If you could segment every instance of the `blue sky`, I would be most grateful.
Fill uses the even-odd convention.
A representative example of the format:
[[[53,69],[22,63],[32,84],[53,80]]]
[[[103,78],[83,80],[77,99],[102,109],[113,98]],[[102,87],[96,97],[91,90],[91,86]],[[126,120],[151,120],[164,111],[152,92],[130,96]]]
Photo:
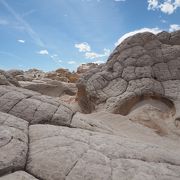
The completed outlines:
[[[94,62],[105,62],[109,54],[115,47],[119,43],[125,38],[137,32],[149,31],[157,33],[163,30],[172,31],[180,29],[180,0],[25,0],[0,0],[0,69],[22,69],[37,68],[46,71],[50,71],[59,68],[67,68],[74,71],[81,63]]]

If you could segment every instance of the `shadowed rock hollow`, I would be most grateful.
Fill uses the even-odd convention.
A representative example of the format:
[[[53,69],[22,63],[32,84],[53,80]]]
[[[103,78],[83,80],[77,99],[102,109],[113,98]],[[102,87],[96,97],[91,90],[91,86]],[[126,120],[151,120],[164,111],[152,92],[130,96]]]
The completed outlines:
[[[60,82],[51,81],[45,82],[45,80],[19,83],[28,89],[12,86],[15,82],[8,76],[3,75],[0,87],[0,180],[116,180],[180,180],[180,96],[179,92],[180,84],[180,31],[172,33],[163,32],[156,35],[149,33],[145,33],[137,34],[124,40],[114,51],[110,56],[106,64],[98,66],[84,74],[79,81],[77,85],[78,88],[77,97],[80,109],[73,107],[71,103],[67,104],[58,97],[63,95],[65,90],[75,92],[74,84],[66,87]],[[13,71],[11,74],[17,73]]]

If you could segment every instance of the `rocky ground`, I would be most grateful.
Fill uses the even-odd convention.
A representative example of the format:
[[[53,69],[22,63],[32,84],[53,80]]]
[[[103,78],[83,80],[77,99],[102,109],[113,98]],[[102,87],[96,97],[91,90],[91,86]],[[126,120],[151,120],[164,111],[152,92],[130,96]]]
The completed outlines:
[[[146,33],[137,34],[128,38],[117,47],[108,59],[107,63],[100,66],[89,64],[90,68],[84,65],[80,68],[75,76],[61,70],[48,74],[38,70],[31,70],[27,72],[11,70],[7,72],[0,70],[0,180],[94,180],[180,180],[180,97],[179,93],[180,83],[180,31],[172,33],[163,32],[157,35]],[[69,78],[74,81],[78,79],[77,85],[70,82]],[[66,74],[62,79],[62,72]]]

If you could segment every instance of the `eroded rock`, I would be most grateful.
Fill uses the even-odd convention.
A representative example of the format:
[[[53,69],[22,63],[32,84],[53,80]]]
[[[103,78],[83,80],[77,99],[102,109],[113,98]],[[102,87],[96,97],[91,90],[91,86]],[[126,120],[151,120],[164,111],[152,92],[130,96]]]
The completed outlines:
[[[20,86],[17,80],[9,73],[2,70],[0,70],[0,85],[8,85],[15,86],[19,87]]]
[[[100,105],[104,104],[104,108],[111,112],[116,113],[120,109],[123,102],[125,103],[128,99],[132,99],[137,96],[153,95],[159,97],[166,97],[173,101],[180,99],[177,89],[172,88],[172,89],[164,84],[169,84],[171,87],[175,84],[179,84],[180,76],[180,46],[179,41],[180,31],[168,33],[163,32],[157,35],[148,32],[136,34],[136,35],[129,37],[120,44],[113,52],[110,56],[106,64],[96,68],[96,71],[93,70],[85,74],[78,82],[78,100],[80,105],[85,113],[91,112]],[[176,93],[171,93],[171,98],[169,95],[170,90]],[[84,104],[84,99],[86,99],[86,103],[88,106]],[[83,91],[85,93],[79,93]]]
[[[38,179],[27,173],[23,171],[16,171],[16,172],[6,175],[2,177],[0,177],[0,180],[38,180]]]
[[[13,172],[11,171],[21,170],[25,168],[26,161],[28,148],[28,122],[21,119],[5,113],[0,112],[0,175],[4,175],[2,174]]]
[[[38,92],[44,95],[55,97],[59,97],[66,94],[72,96],[76,94],[77,90],[75,84],[71,83],[66,83],[54,80],[48,79],[42,79],[40,80],[34,80],[30,82],[31,81],[21,81],[19,82],[21,86],[22,87],[26,89],[27,89]]]
[[[19,88],[8,88],[5,86],[0,86],[0,90],[1,94],[0,99],[0,111],[8,113],[25,120],[32,124],[43,123],[47,123],[61,125],[66,125],[68,126],[70,124],[73,113],[74,113],[69,106],[61,102],[54,98],[48,96],[44,96],[38,93],[32,91]]]
[[[132,178],[141,179],[146,177],[150,179],[176,179],[180,178],[180,159],[178,155],[180,150],[179,145],[174,143],[171,147],[166,146],[162,140],[157,143],[144,142],[127,138],[126,137],[110,135],[102,133],[97,133],[89,131],[64,127],[60,127],[49,125],[32,125],[30,128],[30,145],[29,156],[27,166],[27,171],[44,180],[69,179],[80,179],[84,180],[89,179],[101,179],[106,180],[111,179],[115,180],[120,178],[123,179],[134,179]]]

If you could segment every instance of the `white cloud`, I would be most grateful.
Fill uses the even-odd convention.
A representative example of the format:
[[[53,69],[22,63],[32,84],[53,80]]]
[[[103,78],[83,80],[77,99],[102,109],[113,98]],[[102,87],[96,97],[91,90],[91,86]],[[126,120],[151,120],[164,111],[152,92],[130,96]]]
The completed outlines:
[[[46,49],[45,50],[41,50],[38,52],[37,53],[41,55],[48,55],[49,53]]]
[[[104,51],[105,52],[101,54],[99,53],[91,52],[87,52],[85,53],[85,57],[88,59],[92,59],[104,57],[109,56],[110,52],[110,50],[105,48]]]
[[[176,8],[180,7],[180,0],[175,0],[174,5]]]
[[[98,60],[96,61],[95,61],[92,63],[99,64],[105,63],[105,61],[99,60]]]
[[[87,59],[92,59],[96,58],[101,57],[101,54],[98,54],[94,52],[87,52],[86,51],[85,56]]]
[[[68,61],[68,64],[76,64],[76,61]]]
[[[118,40],[115,44],[115,46],[119,45],[121,42],[130,36],[137,34],[137,33],[150,32],[154,34],[156,34],[162,31],[163,30],[161,30],[158,28],[141,28],[143,29],[139,29],[125,34],[120,38]]]
[[[19,39],[18,42],[21,43],[25,43],[25,40]]]
[[[109,50],[111,49],[104,48],[104,54],[105,56],[109,56],[111,51]]]
[[[159,5],[160,10],[164,13],[171,14],[173,13],[176,8],[174,6],[171,2],[172,1],[165,1],[165,2]]]
[[[180,25],[176,24],[172,24],[171,26],[170,24],[169,32],[171,32],[175,31],[180,30]]]
[[[76,44],[75,43],[75,47],[79,49],[79,52],[86,52],[91,51],[91,47],[90,46],[87,42],[82,42],[84,43]]]
[[[52,54],[52,55],[48,53],[48,54],[45,55],[48,55],[54,62],[55,63],[59,65],[59,63],[60,63],[64,62],[59,58],[58,54]],[[43,50],[46,54],[47,52],[44,51],[46,50]]]
[[[56,54],[54,54],[49,57],[53,58],[57,58],[59,56]]]
[[[148,0],[148,10],[155,10],[158,6],[158,0]]]
[[[90,59],[102,58],[103,57],[109,56],[110,52],[110,49],[105,48],[103,49],[103,53],[98,53],[91,51],[91,46],[86,42],[82,42],[84,43],[76,44],[75,43],[75,47],[79,49],[79,52],[84,52],[85,58]]]
[[[148,10],[158,10],[162,11],[162,12],[170,15],[170,14],[174,13],[176,9],[180,7],[180,0],[163,0],[165,1],[161,3],[159,0],[147,0],[148,4]]]

